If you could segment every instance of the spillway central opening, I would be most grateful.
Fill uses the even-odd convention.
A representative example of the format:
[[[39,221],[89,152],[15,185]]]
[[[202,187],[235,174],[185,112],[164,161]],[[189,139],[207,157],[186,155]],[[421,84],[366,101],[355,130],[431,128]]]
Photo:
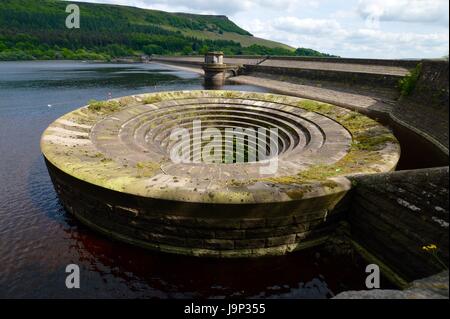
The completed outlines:
[[[157,110],[150,112],[144,121],[139,122],[136,132],[143,131],[143,139],[148,146],[159,146],[160,151],[168,155],[177,162],[215,164],[248,163],[264,161],[299,148],[304,148],[311,142],[310,130],[301,124],[306,121],[296,114],[284,111],[264,108],[251,105],[213,104],[206,105],[196,104],[192,105],[185,105],[181,108]]]

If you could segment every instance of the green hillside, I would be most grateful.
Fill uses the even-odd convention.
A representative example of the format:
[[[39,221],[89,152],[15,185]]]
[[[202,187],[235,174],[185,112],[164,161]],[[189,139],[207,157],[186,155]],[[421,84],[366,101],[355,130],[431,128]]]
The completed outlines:
[[[108,60],[117,57],[158,54],[172,55],[201,54],[209,50],[221,50],[230,55],[250,54],[267,55],[294,55],[300,51],[283,44],[254,37],[247,31],[239,27],[225,16],[199,15],[180,13],[174,13],[123,6],[70,2],[79,4],[81,14],[81,28],[69,30],[65,26],[67,2],[55,0],[0,0],[0,60],[59,59],[91,59]],[[323,55],[314,51],[319,56]]]

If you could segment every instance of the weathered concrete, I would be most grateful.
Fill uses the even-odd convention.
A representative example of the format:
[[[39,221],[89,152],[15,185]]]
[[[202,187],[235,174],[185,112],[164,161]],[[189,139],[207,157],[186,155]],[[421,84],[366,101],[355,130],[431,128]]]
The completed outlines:
[[[202,68],[204,72],[204,80],[206,85],[211,87],[219,87],[224,84],[227,67],[227,65],[223,63],[223,52],[209,52],[205,55],[204,62]]]
[[[391,113],[391,117],[408,128],[421,134],[438,146],[444,152],[448,155],[449,141],[449,127],[448,123],[449,111],[449,65],[448,61],[438,60],[426,60],[421,62],[420,74],[414,90],[410,96],[402,97]]]
[[[344,208],[353,227],[353,237],[364,245],[377,260],[384,263],[409,280],[414,280],[437,272],[443,269],[441,264],[420,248],[433,242],[438,245],[440,257],[448,266],[448,167],[443,168],[418,170],[354,177],[354,189],[346,199]],[[296,83],[290,78],[259,73],[255,73],[251,76],[239,76],[229,80],[237,83],[262,86],[277,92],[326,102],[361,112],[390,124],[401,137],[418,142],[424,154],[406,155],[424,157],[424,167],[430,167],[425,163],[448,163],[448,61],[422,61],[422,70],[415,90],[410,97],[404,98],[398,104],[395,98],[386,98],[374,92],[367,92],[356,86],[351,90],[330,85],[320,86],[324,81],[306,85]],[[412,68],[419,61],[415,61],[405,68]],[[411,133],[418,136],[411,138]],[[426,159],[432,156],[432,161]]]
[[[400,149],[397,142],[388,129],[360,114],[331,105],[297,98],[271,94],[221,91],[184,91],[159,93],[128,97],[98,104],[76,110],[55,121],[43,134],[41,146],[56,189],[66,209],[88,225],[116,238],[149,248],[181,254],[234,257],[280,254],[307,246],[308,242],[320,240],[332,220],[332,209],[350,188],[350,181],[344,177],[359,174],[370,174],[393,170],[399,158]],[[262,162],[225,164],[173,163],[168,156],[173,145],[169,138],[171,129],[182,127],[189,128],[193,120],[202,119],[206,128],[219,125],[257,128],[277,127],[281,133],[277,171],[270,175],[262,175],[260,169],[268,164]]]
[[[241,76],[230,78],[229,81],[235,83],[259,86],[267,88],[277,93],[300,97],[319,101],[343,107],[356,111],[374,118],[380,118],[387,119],[392,106],[381,101],[365,95],[349,93],[313,86],[297,84],[264,78],[260,78],[252,76]]]
[[[415,88],[410,96],[400,98],[395,96],[389,97],[378,92],[382,86],[398,91],[398,82],[402,77],[399,73],[383,84],[383,76],[396,73],[394,69],[387,69],[380,74],[381,78],[374,77],[368,73],[362,76],[366,78],[353,83],[344,72],[331,71],[331,75],[321,76],[319,70],[304,70],[297,72],[292,67],[295,63],[287,58],[284,69],[274,72],[259,66],[251,66],[246,69],[254,71],[250,72],[251,77],[236,77],[231,80],[240,83],[252,84],[272,88],[281,93],[312,98],[334,104],[355,109],[359,105],[363,106],[358,111],[364,111],[368,99],[372,100],[370,109],[376,109],[376,112],[364,113],[373,117],[381,119],[402,131],[409,130],[427,140],[448,157],[449,151],[448,118],[449,106],[448,61],[436,60],[410,61],[411,65],[403,70],[409,70],[411,66],[416,65],[420,66],[420,74]],[[355,72],[355,67],[347,65],[341,65],[350,72]],[[355,98],[353,103],[348,103],[349,92]],[[306,82],[305,86],[298,83],[289,83],[299,81]],[[368,86],[372,87],[371,92],[366,91]],[[346,86],[351,86],[354,90],[348,90]],[[311,75],[302,75],[306,72]],[[329,83],[335,83],[340,85],[334,85]]]
[[[404,67],[388,65],[379,65],[359,63],[347,63],[345,61],[339,61],[333,60],[333,62],[325,61],[307,61],[295,59],[275,59],[271,58],[258,65],[260,66],[277,68],[296,69],[312,70],[333,71],[351,73],[357,73],[376,74],[390,76],[403,76],[408,73],[408,69]]]
[[[431,275],[443,270],[443,265],[433,256],[428,252],[424,251],[421,247],[433,244],[437,246],[437,254],[444,264],[449,264],[449,190],[448,185],[449,167],[394,172],[365,176],[357,176],[351,177],[354,187],[350,196],[347,219],[350,223],[352,237],[360,243],[379,259],[409,281]]]
[[[425,60],[420,63],[420,75],[411,96],[404,99],[404,102],[413,102],[427,107],[431,107],[445,109],[449,109],[449,64],[448,60]]]
[[[426,278],[418,280],[413,282],[410,287],[404,290],[384,290],[376,289],[364,291],[346,291],[335,296],[334,299],[449,299],[449,275],[448,271]]]
[[[225,81],[228,67],[224,64],[206,64],[206,63],[203,65],[205,85],[210,86],[214,86],[219,87],[223,85]]]
[[[258,73],[273,74],[283,76],[293,76],[310,80],[331,81],[353,84],[364,85],[370,84],[380,87],[392,87],[396,85],[403,76],[407,74],[407,69],[398,69],[391,67],[369,66],[351,64],[350,67],[345,64],[322,63],[306,62],[300,62],[296,63],[291,61],[266,61],[259,65],[246,65],[243,69],[241,73],[246,75],[250,75],[254,73]]]
[[[228,80],[234,83],[261,86],[278,93],[312,99],[336,105],[360,112],[385,123],[397,128],[399,132],[407,130],[413,132],[433,145],[444,155],[441,155],[448,158],[449,151],[448,146],[448,106],[432,107],[419,99],[411,98],[406,99],[400,103],[391,100],[387,101],[382,97],[370,96],[367,92],[355,93],[350,93],[338,88],[326,88],[309,85],[297,84],[259,76],[259,73],[254,76],[237,76]],[[443,89],[438,89],[440,93]],[[361,91],[356,89],[356,92]]]

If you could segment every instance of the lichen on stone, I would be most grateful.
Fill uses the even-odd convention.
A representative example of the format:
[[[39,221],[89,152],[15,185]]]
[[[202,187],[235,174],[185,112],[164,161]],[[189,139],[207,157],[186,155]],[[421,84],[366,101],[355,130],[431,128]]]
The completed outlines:
[[[143,102],[145,104],[151,104],[156,103],[162,101],[162,98],[158,95],[149,95],[151,96],[144,97]]]
[[[89,102],[88,109],[93,112],[101,113],[106,114],[115,112],[119,109],[121,105],[120,102],[111,100],[112,101],[104,101],[90,100]]]
[[[341,192],[345,187],[333,178],[355,174],[382,171],[395,167],[398,151],[396,139],[389,130],[366,116],[330,104],[276,94],[230,91],[183,91],[154,93],[127,97],[106,101],[92,101],[88,106],[74,111],[61,118],[62,122],[55,122],[55,128],[63,126],[64,130],[50,130],[43,134],[43,151],[47,158],[58,167],[69,174],[100,186],[109,187],[125,192],[130,192],[141,195],[185,200],[205,200],[213,202],[242,203],[258,201],[298,200],[323,193]],[[160,169],[166,158],[162,160],[148,157],[150,161],[142,161],[144,154],[137,156],[133,159],[127,160],[127,154],[117,150],[118,157],[114,157],[114,151],[108,153],[107,148],[117,138],[117,134],[121,129],[121,120],[127,116],[132,117],[149,111],[136,121],[138,126],[147,125],[148,129],[158,128],[160,121],[149,123],[152,119],[149,109],[143,105],[155,103],[154,110],[174,105],[179,106],[195,103],[219,104],[221,103],[237,105],[241,102],[259,107],[276,108],[279,103],[280,111],[293,114],[298,112],[292,108],[298,107],[305,110],[306,119],[311,116],[313,123],[321,118],[308,112],[324,115],[331,128],[331,134],[340,129],[340,136],[344,138],[341,147],[339,139],[336,149],[331,141],[329,150],[339,149],[335,159],[322,162],[334,164],[323,164],[319,157],[316,164],[306,164],[304,170],[294,169],[289,176],[261,178],[255,175],[239,177],[235,174],[228,174],[230,179],[216,180],[207,174],[189,177],[202,184],[195,189],[201,189],[200,193],[187,186],[182,178],[168,180],[162,179],[161,185],[152,185],[148,179],[159,174],[170,177],[171,173]],[[181,124],[184,117],[195,118],[196,112],[190,109],[179,114],[172,112],[163,119],[173,125]],[[94,143],[85,143],[85,139],[70,135],[70,130],[87,134]],[[81,125],[74,125],[64,128],[64,120]],[[107,130],[98,123],[106,121]],[[218,111],[218,115],[228,115],[225,111]],[[259,181],[262,186],[252,189]],[[104,130],[101,135],[95,128]],[[388,143],[395,146],[387,148]],[[341,128],[330,121],[340,124]]]
[[[395,137],[387,128],[383,127],[375,121],[359,113],[342,109],[329,104],[308,100],[301,100],[297,106],[312,112],[320,113],[338,122],[350,132],[352,136],[352,142],[351,147],[347,155],[337,162],[331,165],[325,165],[319,164],[310,166],[307,170],[301,171],[297,175],[280,177],[265,179],[267,181],[283,184],[298,184],[316,181],[323,183],[334,177],[340,176],[351,175],[363,172],[376,172],[377,168],[372,168],[375,164],[379,164],[383,163],[383,155],[379,152],[389,144],[397,145],[398,143]],[[329,186],[333,187],[333,181]]]
[[[157,163],[149,161],[147,162],[140,162],[136,163],[137,173],[138,171],[138,177],[151,177],[155,175],[156,173],[160,171],[161,167],[162,166],[158,163]]]

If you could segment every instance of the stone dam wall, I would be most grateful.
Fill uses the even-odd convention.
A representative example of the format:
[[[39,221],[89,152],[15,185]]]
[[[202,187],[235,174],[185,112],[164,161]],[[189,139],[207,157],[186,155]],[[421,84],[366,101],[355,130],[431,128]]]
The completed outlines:
[[[408,98],[406,102],[411,101],[427,107],[443,108],[448,110],[449,106],[449,65],[448,61],[436,60],[426,60],[421,62],[421,72],[412,95]]]
[[[345,72],[330,70],[306,69],[257,65],[245,65],[241,73],[245,75],[250,75],[254,73],[296,77],[311,80],[317,81],[344,82],[349,84],[368,85],[375,85],[382,87],[393,87],[397,85],[401,77],[397,75],[356,72]]]
[[[343,196],[345,192],[322,198],[315,198],[302,203],[309,208],[299,208],[295,201],[290,204],[276,203],[234,205],[197,203],[180,202],[135,196],[114,191],[85,182],[63,172],[47,161],[46,162],[51,178],[61,202],[66,210],[88,226],[110,237],[149,249],[174,254],[215,257],[255,257],[269,255],[282,255],[289,252],[323,243],[341,216],[322,208],[328,202],[332,203]],[[285,213],[292,210],[292,214]]]
[[[253,56],[226,56],[224,60],[227,64],[239,66],[239,74],[246,75],[250,75],[254,73],[261,74],[296,77],[309,80],[334,82],[363,85],[375,85],[380,87],[391,88],[397,86],[400,79],[407,74],[408,70],[414,69],[420,61],[418,60],[393,60],[371,59],[324,58],[305,57]],[[153,56],[152,61],[197,67],[202,65],[204,57],[200,56],[173,57],[167,56]]]
[[[393,270],[409,281],[414,280],[435,274],[443,269],[442,265],[429,253],[425,252],[422,247],[431,244],[438,245],[438,254],[442,261],[448,265],[449,261],[449,167],[402,171],[365,176],[351,177],[354,187],[352,192],[346,200],[349,204],[346,218],[350,224],[352,237]]]
[[[294,61],[315,62],[328,63],[351,64],[398,67],[409,69],[413,69],[421,60],[399,60],[377,59],[346,58],[318,57],[305,57],[283,56],[269,56],[247,55],[238,55],[234,56],[230,55],[225,57],[225,63],[236,63],[241,62],[241,64],[253,64],[260,63],[264,60],[279,61]],[[170,61],[188,64],[196,64],[203,63],[204,57],[203,55],[184,56],[177,57],[173,56],[158,56],[156,55],[151,57],[153,61]]]
[[[441,166],[448,165],[449,126],[448,128],[449,104],[449,62],[445,60],[423,60],[419,66],[420,73],[413,91],[409,96],[401,97],[391,112],[390,115],[396,127],[402,126],[398,132],[402,134],[412,132],[423,137],[438,149],[440,154],[432,151],[427,147],[417,145],[415,158],[423,158],[424,162],[428,161],[441,162]],[[405,154],[406,158],[411,155]]]

